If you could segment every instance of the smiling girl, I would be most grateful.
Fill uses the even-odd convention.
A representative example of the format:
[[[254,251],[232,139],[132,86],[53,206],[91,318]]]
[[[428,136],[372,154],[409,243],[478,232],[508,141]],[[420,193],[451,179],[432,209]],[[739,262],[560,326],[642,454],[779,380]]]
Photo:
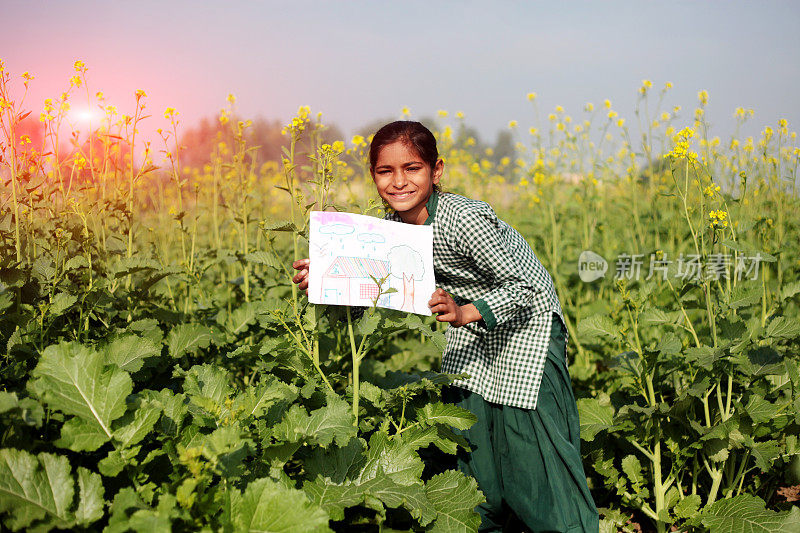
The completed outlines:
[[[428,305],[439,321],[448,322],[447,345],[442,356],[442,372],[470,375],[445,391],[445,399],[473,412],[479,421],[463,433],[473,451],[458,456],[458,469],[475,478],[487,501],[478,508],[482,520],[480,531],[500,531],[512,515],[532,531],[599,531],[598,513],[588,489],[581,461],[578,415],[567,368],[566,345],[568,337],[560,304],[551,278],[522,236],[499,218],[488,204],[438,189],[444,168],[433,134],[419,122],[399,121],[384,125],[373,137],[370,149],[370,171],[378,192],[389,208],[385,219],[433,226],[433,260],[437,287]],[[292,264],[300,272],[292,279],[302,290],[308,287],[308,258]]]

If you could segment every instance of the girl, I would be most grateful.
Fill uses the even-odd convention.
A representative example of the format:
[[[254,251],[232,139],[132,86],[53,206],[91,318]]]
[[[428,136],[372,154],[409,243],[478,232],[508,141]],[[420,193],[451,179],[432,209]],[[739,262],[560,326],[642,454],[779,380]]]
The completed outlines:
[[[579,419],[567,369],[566,349],[567,333],[552,279],[521,235],[497,216],[488,204],[438,189],[444,166],[431,132],[419,122],[399,121],[384,125],[373,137],[370,149],[370,169],[377,191],[389,209],[385,219],[433,226],[433,257],[437,287],[428,305],[439,321],[448,322],[447,345],[442,357],[442,372],[470,375],[445,391],[445,399],[473,412],[479,421],[463,433],[473,451],[458,457],[459,470],[475,478],[487,501],[478,508],[482,520],[480,531],[501,531],[511,513],[533,531],[599,531],[598,513],[587,486],[580,455]],[[302,290],[308,289],[308,258],[292,264],[300,272],[292,279]]]

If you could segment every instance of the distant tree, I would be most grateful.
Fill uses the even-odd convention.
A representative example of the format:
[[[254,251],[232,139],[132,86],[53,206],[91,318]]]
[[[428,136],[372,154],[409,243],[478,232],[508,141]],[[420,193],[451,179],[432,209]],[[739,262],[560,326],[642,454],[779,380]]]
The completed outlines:
[[[188,128],[180,134],[181,152],[181,160],[184,165],[198,167],[210,162],[212,154],[217,143],[224,142],[231,148],[234,140],[231,124],[235,127],[240,118],[233,116],[227,125],[222,125],[218,119],[202,118],[196,126]],[[248,147],[257,147],[258,162],[275,161],[281,161],[281,147],[287,144],[288,140],[286,136],[282,135],[283,122],[276,119],[267,119],[260,117],[253,120],[251,126],[245,129],[245,139]],[[343,136],[340,129],[335,125],[326,125],[320,136],[320,142],[331,143],[336,140],[341,140]],[[309,135],[305,134],[297,149],[300,154],[305,153],[311,149]],[[306,129],[311,132],[313,124]]]
[[[513,159],[515,155],[515,150],[513,138],[511,132],[506,130],[502,130],[497,134],[497,139],[493,148],[493,160],[497,165],[503,157],[508,157]]]

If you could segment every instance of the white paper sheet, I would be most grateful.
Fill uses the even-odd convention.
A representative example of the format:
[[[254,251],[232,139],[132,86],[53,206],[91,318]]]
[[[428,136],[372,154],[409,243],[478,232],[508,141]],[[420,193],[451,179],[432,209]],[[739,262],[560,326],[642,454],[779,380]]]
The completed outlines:
[[[380,289],[384,293],[391,287],[397,291],[379,296],[377,306],[425,315],[431,314],[427,304],[435,289],[433,265],[433,232],[430,226],[400,223],[357,214],[313,211],[310,220],[310,238],[309,301],[318,304],[362,306],[372,306],[379,288],[370,276],[380,280],[387,277]]]

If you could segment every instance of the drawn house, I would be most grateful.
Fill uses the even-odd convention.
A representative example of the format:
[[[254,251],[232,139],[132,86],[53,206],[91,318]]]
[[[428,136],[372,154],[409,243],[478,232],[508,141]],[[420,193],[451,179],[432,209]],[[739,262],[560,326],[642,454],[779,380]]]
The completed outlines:
[[[354,305],[371,306],[374,299],[378,294],[378,287],[370,276],[379,280],[385,278],[389,272],[389,261],[359,257],[338,256],[331,264],[322,276],[320,300],[326,304],[343,304],[350,301]],[[388,304],[389,294],[382,298],[382,304]],[[388,279],[384,286],[384,290],[389,288]]]

